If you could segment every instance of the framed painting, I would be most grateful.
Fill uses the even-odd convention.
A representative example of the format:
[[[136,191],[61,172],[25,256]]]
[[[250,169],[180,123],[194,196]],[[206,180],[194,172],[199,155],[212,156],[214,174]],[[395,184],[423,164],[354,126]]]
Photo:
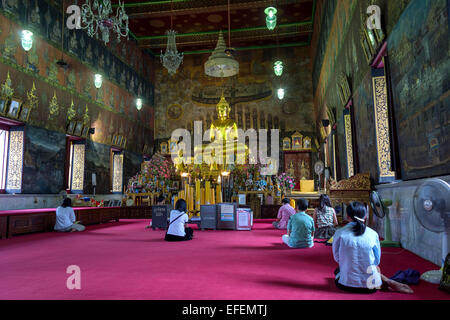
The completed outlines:
[[[87,138],[89,133],[90,128],[90,124],[86,125],[84,125],[81,136],[85,138]]]
[[[292,150],[299,150],[303,149],[303,135],[297,132],[292,135]]]
[[[120,146],[121,146],[122,141],[123,137],[119,135],[118,137],[117,135],[117,139],[115,145]]]
[[[372,59],[372,54],[369,43],[368,42],[367,38],[364,31],[361,31],[361,45],[362,45],[365,56],[368,63],[370,63]]]
[[[65,131],[69,134],[73,134],[75,126],[75,122],[71,121],[70,121],[67,127],[67,131]]]
[[[19,120],[25,122],[27,122],[28,121],[31,109],[29,106],[23,105],[21,111],[20,110]]]
[[[306,149],[311,149],[312,147],[312,139],[309,137],[305,137],[303,140],[303,148]]]
[[[168,146],[167,142],[164,142],[160,144],[160,152],[163,154],[167,154],[168,152]]]
[[[289,138],[284,138],[283,141],[283,149],[284,151],[288,151],[291,150],[291,139]]]
[[[9,109],[7,115],[8,117],[17,119],[19,117],[20,109],[22,103],[20,100],[12,98],[10,103],[9,105]]]
[[[75,124],[74,135],[79,136],[83,135],[82,134],[83,124],[82,122],[75,122]]]
[[[385,37],[385,35],[382,29],[376,29],[375,28],[374,33],[379,44],[380,44],[384,41]]]
[[[376,52],[376,48],[377,50],[378,44],[377,39],[375,34],[374,31],[366,28],[365,30],[368,41],[371,51],[372,57]]]
[[[1,115],[5,115],[7,110],[8,103],[8,99],[4,97],[0,97],[0,113]]]
[[[177,141],[175,140],[169,140],[169,151],[171,154],[177,151]]]

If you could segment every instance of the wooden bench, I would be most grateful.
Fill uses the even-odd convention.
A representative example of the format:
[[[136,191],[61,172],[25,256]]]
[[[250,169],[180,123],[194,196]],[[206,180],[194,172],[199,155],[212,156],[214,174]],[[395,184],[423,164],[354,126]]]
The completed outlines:
[[[42,232],[53,231],[56,219],[56,208],[48,208],[44,209],[26,209],[18,210],[0,211],[0,239],[10,238],[14,235],[38,232]],[[118,222],[120,218],[121,207],[101,207],[97,208],[89,207],[80,207],[82,208],[73,207],[77,221],[84,225],[88,225],[105,223],[113,220]]]

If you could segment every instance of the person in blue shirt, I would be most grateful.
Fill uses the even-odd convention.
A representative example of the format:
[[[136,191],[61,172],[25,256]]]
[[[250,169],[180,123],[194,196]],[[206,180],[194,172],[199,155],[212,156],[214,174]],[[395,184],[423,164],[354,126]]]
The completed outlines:
[[[282,236],[283,242],[291,248],[312,248],[314,245],[314,234],[315,230],[314,221],[310,216],[305,213],[308,208],[309,202],[305,199],[300,199],[296,201],[296,205],[298,212],[290,217],[287,228],[287,234]]]
[[[335,261],[339,264],[339,268],[335,272],[335,282],[337,287],[344,291],[355,293],[374,293],[380,289],[386,289],[393,291],[404,293],[414,293],[409,286],[392,280],[381,274],[379,267],[381,255],[380,243],[378,234],[373,230],[365,225],[365,221],[367,214],[367,210],[364,204],[357,202],[353,202],[347,207],[347,211],[349,222],[346,226],[336,232],[334,236],[332,250]]]

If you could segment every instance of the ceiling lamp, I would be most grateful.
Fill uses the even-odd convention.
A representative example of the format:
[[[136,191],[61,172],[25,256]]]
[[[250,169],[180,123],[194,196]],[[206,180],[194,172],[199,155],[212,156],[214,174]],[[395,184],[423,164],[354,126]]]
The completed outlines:
[[[142,108],[142,99],[138,98],[136,102],[136,106],[137,110],[141,110]]]
[[[222,31],[220,31],[218,40],[217,45],[215,49],[205,64],[205,74],[212,77],[229,77],[237,75],[239,72],[239,64],[232,55],[227,55],[225,51],[226,47]]]
[[[176,45],[176,31],[172,30],[168,30],[166,33],[168,37],[166,52],[163,55],[162,51],[161,54],[160,59],[164,67],[168,70],[169,74],[174,75],[179,67],[183,60],[183,53],[178,53]]]
[[[281,89],[278,89],[277,94],[279,99],[282,100],[283,100],[285,95],[285,90],[283,88],[279,88]]]
[[[119,2],[115,17],[113,14],[111,0],[94,0],[92,6],[90,0],[86,0],[86,3],[81,6],[81,19],[84,25],[81,25],[81,28],[86,29],[89,36],[93,38],[94,34],[98,40],[99,36],[101,32],[101,37],[105,44],[109,42],[110,35],[110,31],[117,33],[117,41],[120,42],[120,37],[128,37],[129,32],[128,25],[128,17],[124,8],[124,3]]]
[[[102,80],[102,75],[98,74],[95,74],[94,79],[94,84],[97,89],[100,89],[101,88],[103,79]]]
[[[183,60],[183,53],[178,53],[176,45],[176,32],[173,28],[173,0],[171,0],[171,28],[166,33],[168,38],[166,50],[167,51],[163,54],[161,50],[160,60],[163,65],[168,71],[169,75],[174,75],[179,67]]]
[[[21,34],[21,42],[22,46],[25,51],[29,51],[32,47],[33,41],[33,34],[31,31],[27,30],[23,30]]]
[[[283,73],[283,62],[281,61],[276,61],[274,64],[274,71],[277,76],[281,76]]]
[[[277,19],[276,15],[277,13],[277,9],[273,7],[269,7],[264,10],[267,17],[266,18],[266,24],[268,29],[270,30],[274,30],[277,24]]]

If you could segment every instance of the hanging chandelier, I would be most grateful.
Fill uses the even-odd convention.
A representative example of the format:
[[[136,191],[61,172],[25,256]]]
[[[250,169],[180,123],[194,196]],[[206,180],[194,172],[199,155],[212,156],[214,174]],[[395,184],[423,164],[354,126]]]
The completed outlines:
[[[166,33],[168,37],[166,52],[163,55],[162,51],[161,54],[160,59],[163,65],[168,71],[171,75],[175,74],[183,60],[183,53],[178,53],[176,45],[176,32],[173,30],[168,30]]]
[[[117,35],[117,42],[120,42],[120,37],[128,37],[129,32],[128,23],[128,17],[124,8],[124,4],[119,0],[117,11],[115,16],[113,15],[112,5],[110,0],[94,0],[91,7],[91,0],[86,0],[86,3],[81,6],[81,20],[84,25],[81,25],[81,28],[86,29],[89,36],[99,38],[100,32],[102,40],[106,45],[110,39],[110,32],[115,32]]]
[[[206,62],[204,66],[206,75],[214,77],[231,77],[237,75],[239,72],[239,63],[235,60],[233,55],[235,51],[231,46],[230,13],[230,1],[228,0],[228,34],[229,48],[227,48],[224,40],[222,31],[219,32],[219,37],[216,48]]]
[[[171,13],[171,29],[166,32],[168,38],[167,43],[166,51],[163,55],[162,50],[161,52],[160,60],[163,65],[168,71],[169,75],[174,75],[179,67],[183,60],[183,53],[178,53],[176,45],[176,32],[173,28],[173,16]],[[173,12],[173,0],[171,2],[171,12]]]
[[[225,51],[226,49],[225,43],[222,31],[220,31],[217,45],[215,49],[205,64],[205,74],[212,77],[230,77],[235,75],[239,73],[239,63],[235,60],[233,56],[227,55]]]

